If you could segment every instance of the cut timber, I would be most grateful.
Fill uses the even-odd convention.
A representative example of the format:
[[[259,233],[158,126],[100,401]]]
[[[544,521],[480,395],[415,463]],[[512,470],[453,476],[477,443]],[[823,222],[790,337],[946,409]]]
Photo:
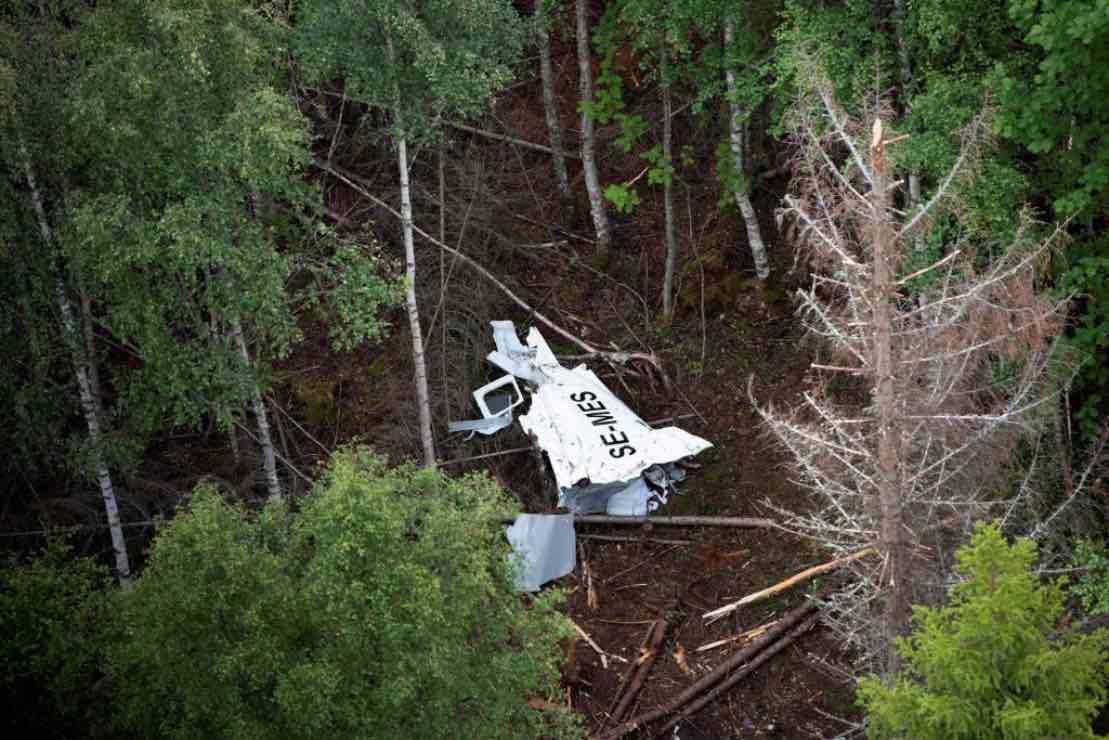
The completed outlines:
[[[770,587],[748,595],[733,603],[704,614],[703,618],[711,622],[720,618],[744,605],[752,603],[769,597],[817,575],[836,569],[848,563],[859,559],[868,555],[877,554],[877,549],[871,546],[841,558],[809,568]]]
[[[652,722],[668,715],[682,708],[725,680],[725,686],[730,687],[739,678],[727,677],[729,673],[752,660],[753,666],[741,669],[742,675],[746,675],[766,659],[755,661],[764,650],[774,647],[773,654],[804,630],[792,630],[800,624],[807,630],[816,616],[817,604],[814,600],[809,600],[782,617],[776,625],[768,630],[766,635],[728,657],[724,662],[690,686],[671,701],[622,723],[606,733],[596,736],[596,740],[616,740]],[[779,641],[783,645],[775,646]]]

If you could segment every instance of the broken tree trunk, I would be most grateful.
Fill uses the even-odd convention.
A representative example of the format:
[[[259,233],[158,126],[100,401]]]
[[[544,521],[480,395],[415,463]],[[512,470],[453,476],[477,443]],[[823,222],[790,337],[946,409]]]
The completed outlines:
[[[711,622],[720,618],[742,606],[762,600],[787,589],[799,583],[826,572],[836,569],[848,563],[869,555],[877,554],[877,550],[873,547],[869,547],[841,558],[809,568],[790,577],[770,587],[748,595],[733,603],[704,614],[703,618]]]
[[[661,706],[637,716],[596,737],[596,740],[617,740],[627,734],[676,711],[725,680],[730,672],[755,658],[759,654],[776,643],[799,624],[805,623],[807,629],[810,624],[808,620],[818,608],[815,600],[808,601],[786,614],[771,628],[767,631],[766,635],[728,657],[723,663],[690,686],[671,701]],[[727,686],[734,685],[733,680]],[[774,650],[780,650],[783,645]]]
[[[695,713],[731,689],[741,680],[755,671],[771,658],[814,626],[820,616],[813,614],[780,639],[768,645],[748,663],[723,680],[715,687],[702,696],[692,701],[660,729],[657,737],[684,719]]]
[[[562,134],[554,88],[554,75],[551,58],[548,21],[544,6],[546,0],[534,0],[534,16],[538,45],[544,109],[549,141],[552,152],[552,163],[558,183],[563,212],[560,219],[565,225],[573,224],[573,198],[569,182],[565,159],[562,149]]]
[[[596,235],[596,245],[602,261],[607,259],[611,243],[610,230],[595,161],[593,119],[588,110],[588,106],[593,102],[592,93],[591,58],[586,11],[586,0],[575,0],[576,33],[581,111],[581,156],[585,181]]]
[[[645,682],[661,651],[679,603],[675,600],[668,604],[662,616],[653,622],[645,640],[643,651],[636,661],[630,682],[625,682],[625,688],[610,716],[612,721],[618,721],[626,714]]]
[[[575,517],[575,523],[588,524],[651,525],[670,526],[696,526],[750,528],[779,528],[778,524],[771,519],[751,517],[682,516],[646,516],[642,517],[628,516],[596,515],[579,515]]]
[[[130,583],[131,569],[125,540],[123,534],[113,482],[101,447],[102,436],[98,411],[98,390],[91,382],[88,362],[92,359],[84,357],[81,332],[78,328],[72,304],[67,294],[58,255],[55,278],[55,294],[62,320],[63,336],[70,354],[78,387],[81,408],[88,429],[97,481],[103,499],[113,550],[118,580],[125,586]],[[41,193],[38,187],[30,155],[21,136],[18,144],[33,207],[45,247],[51,254],[56,251],[52,230],[46,215]]]
[[[769,277],[770,271],[766,248],[762,239],[757,216],[750,198],[745,171],[743,137],[743,114],[736,99],[737,91],[735,76],[730,64],[725,64],[726,83],[730,109],[729,124],[729,136],[736,177],[743,185],[734,189],[734,199],[744,221],[758,279],[764,281]],[[725,21],[724,36],[725,47],[729,48],[734,42],[735,30],[735,20],[730,14]]]

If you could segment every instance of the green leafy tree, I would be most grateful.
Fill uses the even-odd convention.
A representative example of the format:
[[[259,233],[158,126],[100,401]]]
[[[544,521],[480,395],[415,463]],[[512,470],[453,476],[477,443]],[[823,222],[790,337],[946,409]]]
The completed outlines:
[[[1105,683],[1109,675],[1109,632],[1079,636],[1071,633],[1056,636],[1056,625],[1064,609],[1063,583],[1040,584],[1032,573],[1037,547],[1027,538],[1008,544],[995,525],[979,525],[969,544],[957,552],[957,572],[965,579],[953,588],[948,606],[938,608],[914,607],[915,629],[911,636],[898,640],[898,650],[904,658],[904,670],[893,687],[872,676],[859,682],[858,697],[867,714],[869,737],[955,740],[961,738],[1094,738],[1090,720],[1107,698]]]
[[[299,4],[294,46],[308,76],[317,80],[343,75],[349,96],[389,113],[392,125],[389,133],[396,146],[407,279],[406,304],[412,341],[417,405],[424,464],[435,465],[435,453],[421,324],[416,296],[416,265],[409,179],[408,144],[435,137],[441,117],[473,115],[488,105],[490,98],[513,78],[511,67],[519,58],[526,28],[512,5],[504,0],[312,0]]]
[[[194,427],[214,419],[222,429],[238,421],[248,404],[254,406],[271,494],[281,492],[262,397],[269,361],[286,354],[298,337],[293,307],[309,301],[331,309],[333,337],[342,348],[381,336],[387,326],[379,317],[381,306],[396,302],[396,285],[382,277],[383,265],[374,253],[315,230],[305,213],[317,195],[304,178],[310,143],[306,123],[290,100],[274,86],[285,38],[281,18],[270,5],[254,6],[235,0],[115,0],[101,4],[56,0],[39,4],[9,3],[0,14],[0,96],[5,104],[0,159],[13,200],[4,199],[4,293],[13,297],[0,331],[23,341],[26,369],[1,374],[15,419],[51,411],[36,427],[44,432],[63,426],[66,417],[55,410],[63,346],[74,359],[85,417],[98,423],[70,456],[81,471],[93,471],[103,490],[113,468],[134,466],[153,435],[179,426]],[[290,287],[305,270],[313,275],[308,292],[298,296]],[[43,436],[32,427],[20,447],[34,461],[32,444]],[[106,364],[107,345],[115,346],[115,363]]]
[[[509,550],[498,519],[512,507],[504,493],[486,477],[452,480],[429,468],[391,468],[367,450],[338,452],[314,493],[295,516],[275,501],[253,517],[206,488],[197,491],[190,505],[154,542],[147,567],[132,589],[118,594],[118,637],[108,652],[107,664],[113,687],[118,725],[143,737],[282,738],[418,738],[574,736],[573,719],[559,708],[535,709],[527,700],[557,692],[559,640],[570,633],[548,594],[528,602],[514,591]]]
[[[1036,186],[1043,200],[1052,205],[1057,218],[1071,218],[1075,239],[1060,282],[1063,288],[1079,297],[1075,310],[1079,320],[1071,341],[1084,358],[1075,395],[1081,399],[1078,419],[1087,442],[1095,439],[1109,404],[1109,325],[1109,239],[1105,239],[1103,224],[1109,209],[1109,91],[1109,4],[1101,0],[1050,0],[1043,2],[1008,0],[1007,10],[1021,52],[998,57],[996,83],[1000,105],[998,130],[1003,137],[1026,148],[1035,164]]]

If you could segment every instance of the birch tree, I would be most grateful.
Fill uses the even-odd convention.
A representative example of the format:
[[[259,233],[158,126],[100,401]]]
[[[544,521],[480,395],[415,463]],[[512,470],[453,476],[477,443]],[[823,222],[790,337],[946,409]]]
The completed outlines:
[[[592,58],[589,40],[590,36],[586,0],[575,0],[576,47],[579,72],[579,107],[581,111],[581,157],[598,252],[603,261],[607,257],[611,244],[611,232],[595,159],[594,132],[594,121],[589,109],[593,102]]]
[[[120,402],[136,435],[146,435],[163,423],[192,426],[214,411],[221,428],[233,427],[243,406],[252,407],[266,490],[272,498],[283,495],[260,382],[266,354],[281,356],[297,337],[285,283],[294,261],[282,253],[255,206],[264,200],[303,204],[310,193],[299,181],[298,172],[308,158],[305,124],[289,103],[268,87],[268,63],[276,49],[276,24],[230,0],[191,3],[185,15],[178,0],[139,3],[122,0],[87,14],[74,38],[84,61],[74,72],[66,120],[80,163],[66,230],[67,249],[101,299],[104,326],[143,360],[140,367],[123,378]],[[254,357],[247,351],[244,323],[260,341]],[[163,116],[144,115],[151,108],[161,108]],[[153,56],[173,63],[154,64]]]
[[[19,137],[18,150],[23,166],[31,201],[45,251],[56,261],[55,291],[58,309],[61,316],[63,337],[71,358],[78,389],[80,404],[89,435],[92,463],[103,502],[112,545],[117,577],[125,586],[131,579],[131,567],[120,519],[115,489],[103,449],[102,423],[100,417],[99,389],[94,383],[94,375],[90,370],[92,360],[82,346],[82,333],[69,296],[62,270],[63,262],[58,254],[52,230],[43,203],[43,198],[37,182],[30,154],[24,141]]]
[[[538,46],[544,111],[549,143],[552,150],[552,162],[559,188],[563,211],[562,220],[568,223],[573,221],[574,202],[563,152],[562,132],[555,89],[555,82],[550,49],[550,22],[546,10],[546,3],[550,0],[534,0],[534,13],[533,18]]]
[[[396,149],[407,282],[406,305],[411,335],[419,429],[424,465],[434,466],[435,454],[424,347],[417,298],[417,279],[409,175],[408,145],[434,138],[440,117],[473,115],[489,104],[491,97],[512,79],[511,64],[519,57],[524,28],[513,6],[504,0],[408,0],[323,2],[315,0],[302,4],[295,46],[308,73],[319,79],[343,73],[349,96],[388,112],[392,121],[390,135]]]
[[[47,370],[43,379],[25,372],[3,373],[17,401],[36,385],[58,378],[57,346],[69,354],[90,441],[54,462],[60,473],[65,460],[92,469],[103,492],[112,476],[132,472],[153,437],[170,429],[235,426],[249,404],[254,409],[266,488],[273,497],[282,493],[263,398],[270,361],[287,353],[298,337],[293,306],[312,297],[336,314],[333,324],[347,347],[381,333],[374,316],[378,302],[372,258],[352,259],[328,237],[305,238],[299,222],[273,218],[282,209],[300,216],[315,195],[301,174],[308,157],[307,125],[290,101],[272,87],[272,65],[280,55],[280,24],[235,0],[121,0],[93,5],[61,0],[23,7],[24,16],[0,18],[0,93],[4,109],[0,164],[5,186],[14,183],[20,206],[5,202],[1,275],[20,263],[19,280],[6,280],[4,293],[15,297],[32,367]],[[288,288],[292,274],[314,278],[306,292]],[[340,276],[364,289],[356,299],[342,290]],[[104,496],[110,526],[117,523],[119,506]],[[116,359],[96,370],[108,342]],[[43,421],[46,428],[66,428],[64,416]]]
[[[870,108],[861,119],[849,117],[836,103],[829,83],[810,71],[810,87],[798,103],[790,124],[798,154],[796,175],[782,212],[810,253],[815,272],[810,288],[799,292],[800,312],[810,333],[825,342],[826,355],[811,366],[817,386],[792,413],[760,407],[766,426],[791,451],[798,480],[812,490],[816,504],[810,513],[783,511],[792,529],[842,556],[876,544],[881,558],[859,558],[850,563],[855,579],[831,598],[833,624],[872,666],[894,674],[898,667],[891,640],[904,633],[910,605],[940,597],[950,573],[949,554],[975,519],[1001,514],[1013,501],[998,495],[999,475],[1022,440],[1050,417],[1055,387],[1051,373],[1061,308],[1039,291],[1043,265],[1053,244],[1027,216],[1009,244],[963,239],[959,191],[973,176],[976,155],[984,137],[986,113],[961,133],[961,149],[955,163],[920,207],[904,210],[893,155],[898,139],[887,128],[888,110]],[[859,381],[866,400],[855,404],[837,403],[828,388],[836,376]]]
[[[733,198],[743,219],[758,280],[768,280],[770,272],[766,248],[763,241],[757,215],[750,198],[744,150],[744,130],[746,118],[751,114],[741,107],[741,95],[737,81],[734,57],[736,44],[735,21],[735,10],[725,9],[724,30],[726,95],[729,109],[729,142],[734,168],[733,177],[728,179],[733,185]]]
[[[26,99],[25,94],[37,88],[56,92],[64,79],[58,53],[61,46],[62,26],[55,14],[42,7],[41,13],[0,19],[0,41],[4,42],[0,56],[0,132],[5,140],[0,148],[0,163],[9,176],[22,181],[34,228],[37,249],[28,250],[19,256],[41,263],[43,267],[40,274],[50,286],[42,285],[43,292],[52,294],[62,340],[77,389],[77,399],[87,434],[87,463],[100,493],[110,536],[116,573],[121,583],[128,584],[131,577],[131,566],[121,524],[115,486],[109,466],[94,356],[84,337],[91,328],[83,325],[84,316],[74,309],[67,282],[68,264],[56,238],[41,180],[36,169],[27,130],[40,112],[27,106],[36,102],[36,96]],[[14,242],[31,241],[31,235],[16,233],[11,236]],[[58,112],[54,106],[47,102],[45,113]]]

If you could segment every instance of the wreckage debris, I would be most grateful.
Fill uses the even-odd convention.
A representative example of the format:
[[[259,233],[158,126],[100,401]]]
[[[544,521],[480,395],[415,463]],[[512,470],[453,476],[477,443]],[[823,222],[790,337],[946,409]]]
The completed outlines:
[[[509,374],[474,391],[474,399],[482,413],[482,419],[450,423],[449,430],[492,434],[512,424],[513,411],[524,399],[517,380],[525,383],[532,402],[527,413],[519,417],[520,426],[548,457],[560,492],[559,505],[576,514],[604,513],[620,516],[643,516],[665,505],[674,484],[684,479],[686,473],[673,463],[712,447],[710,442],[672,426],[655,430],[610,391],[598,377],[583,364],[571,369],[561,365],[537,328],[530,329],[526,345],[520,343],[512,321],[492,321],[496,349],[486,359]]]
[[[512,424],[515,409],[526,400],[517,380],[523,382],[531,400],[529,411],[518,418],[521,427],[548,457],[559,491],[559,505],[578,515],[599,513],[623,517],[642,517],[661,508],[686,473],[675,463],[711,447],[711,443],[674,426],[654,429],[611,392],[584,363],[571,369],[561,365],[540,332],[534,327],[529,330],[525,345],[520,342],[512,321],[493,321],[495,349],[486,358],[508,374],[472,392],[482,415],[480,419],[450,422],[449,431],[492,435]],[[574,543],[570,542],[570,556],[566,558],[563,539],[557,538],[557,547],[548,541],[549,532],[530,518],[509,536],[515,550],[525,564],[519,587],[532,591],[537,578],[551,579],[574,569]],[[573,526],[572,522],[554,525],[560,528]]]

